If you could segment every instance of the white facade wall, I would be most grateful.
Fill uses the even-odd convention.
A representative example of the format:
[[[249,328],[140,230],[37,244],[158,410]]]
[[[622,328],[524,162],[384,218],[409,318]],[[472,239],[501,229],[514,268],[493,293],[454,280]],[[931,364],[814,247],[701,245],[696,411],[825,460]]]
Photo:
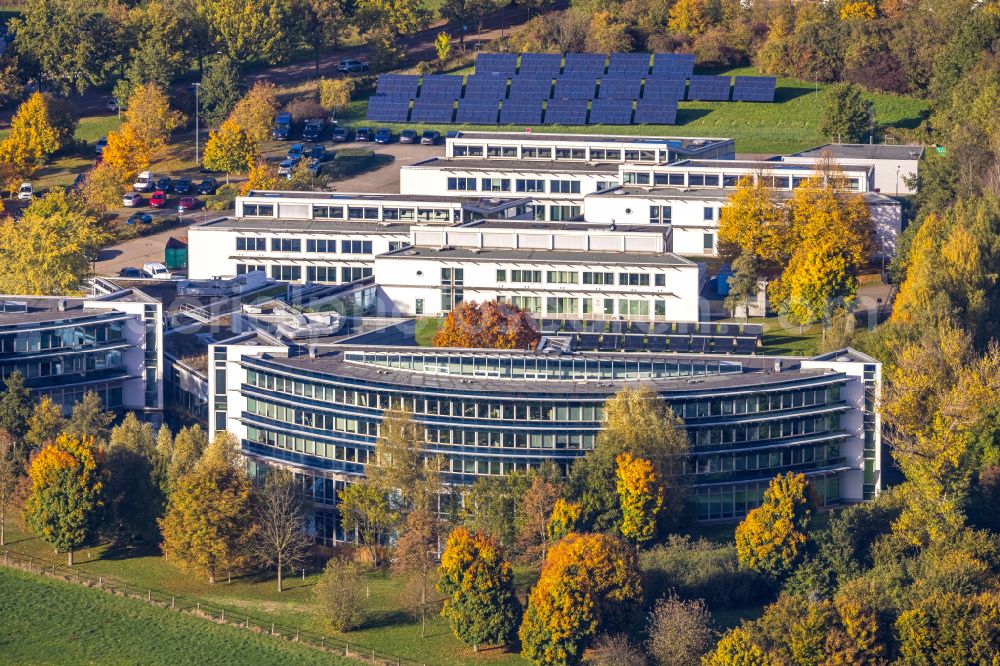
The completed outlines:
[[[113,309],[133,316],[124,326],[125,339],[130,344],[124,351],[123,356],[130,379],[123,382],[122,403],[124,408],[140,411],[159,411],[163,409],[163,367],[163,305],[157,302],[94,299],[84,301],[84,308]],[[156,394],[155,404],[147,405],[145,400],[147,387],[151,388]],[[147,354],[149,347],[154,350]]]
[[[246,426],[240,421],[240,417],[247,407],[247,398],[240,389],[243,379],[243,372],[239,362],[243,356],[252,356],[265,353],[285,355],[289,352],[286,346],[273,346],[249,344],[208,345],[209,370],[208,375],[209,411],[209,422],[208,427],[210,440],[217,432],[227,431],[236,436],[239,441],[245,441],[247,437]],[[224,378],[225,386],[219,386],[218,378]]]
[[[915,194],[915,190],[907,185],[906,179],[915,177],[918,171],[919,159],[908,159],[904,160],[890,159],[854,159],[841,157],[836,159],[837,164],[846,169],[852,167],[873,167],[873,176],[870,184],[872,190],[890,196],[907,196]],[[814,164],[820,159],[815,157],[795,156],[783,156],[782,162],[792,164]]]
[[[694,154],[711,159],[733,159],[735,150],[733,139],[705,138],[676,138],[657,136],[615,136],[563,135],[547,133],[520,133],[461,132],[456,136],[446,138],[445,144],[446,158],[478,158],[524,160],[537,159],[551,159],[559,161],[633,162],[664,163]]]

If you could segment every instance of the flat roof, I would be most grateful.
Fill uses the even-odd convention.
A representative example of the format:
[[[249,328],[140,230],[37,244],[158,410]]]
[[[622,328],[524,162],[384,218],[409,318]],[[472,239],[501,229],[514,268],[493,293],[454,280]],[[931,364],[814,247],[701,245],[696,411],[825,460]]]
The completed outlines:
[[[248,195],[238,198],[242,200],[257,198],[270,199],[280,198],[305,201],[338,202],[344,202],[352,200],[379,202],[399,202],[419,204],[424,203],[434,204],[451,203],[461,205],[478,205],[494,207],[514,205],[525,200],[518,197],[481,197],[479,202],[471,201],[469,197],[465,197],[453,195],[425,195],[382,193],[305,192],[263,191],[251,191]]]
[[[768,161],[734,160],[684,160],[663,165],[654,165],[658,168],[708,168],[717,169],[721,168],[756,169],[769,171],[777,169],[799,171],[816,171],[815,167],[808,165]],[[872,167],[857,165],[848,165],[845,171],[868,171]],[[627,165],[631,166],[641,166],[639,165]]]
[[[918,160],[923,156],[924,147],[920,145],[869,144],[827,144],[793,154],[788,157],[805,157],[816,158],[829,156],[835,159],[873,159],[902,160]]]
[[[425,246],[409,246],[378,256],[416,260],[475,260],[487,262],[518,260],[536,263],[611,264],[633,266],[668,267],[693,267],[698,266],[694,262],[669,252],[650,253],[646,254],[634,251],[625,252],[607,251],[588,251],[514,248],[469,248],[448,246],[444,249]]]
[[[319,220],[263,218],[247,218],[224,218],[192,225],[196,228],[207,228],[213,230],[238,231],[301,232],[327,233],[332,232],[355,233],[408,233],[411,226],[417,225],[432,226],[434,222],[394,223],[358,220]],[[452,226],[453,222],[441,223],[441,226]]]
[[[588,173],[617,174],[620,163],[593,163],[582,161],[516,160],[433,157],[410,165],[403,165],[401,169],[444,169],[458,171],[491,171],[537,173],[569,173],[573,172]]]
[[[646,198],[655,197],[687,199],[710,201],[727,201],[734,190],[722,188],[688,188],[676,186],[659,186],[653,187],[631,186],[623,186],[615,189],[611,189],[586,195],[587,198],[595,196],[614,198],[619,197],[627,197]],[[891,203],[896,205],[900,205],[898,201],[886,195],[875,192],[863,192],[859,193],[849,192],[853,194],[860,194],[867,204]],[[791,198],[793,191],[784,189],[773,189],[775,196],[781,199]]]
[[[633,225],[622,225],[612,229],[608,222],[589,222],[585,221],[575,222],[541,221],[489,219],[470,222],[454,228],[457,230],[462,229],[471,229],[490,232],[513,230],[536,230],[550,232],[574,231],[589,232],[610,231],[633,234],[639,233],[656,234],[662,234],[666,231],[658,225],[653,225],[638,228]]]
[[[602,135],[559,133],[513,132],[457,131],[452,139],[470,138],[488,140],[492,139],[531,142],[556,141],[582,143],[602,143],[614,142],[618,143],[661,144],[669,148],[687,150],[698,150],[733,141],[729,138],[656,136]]]

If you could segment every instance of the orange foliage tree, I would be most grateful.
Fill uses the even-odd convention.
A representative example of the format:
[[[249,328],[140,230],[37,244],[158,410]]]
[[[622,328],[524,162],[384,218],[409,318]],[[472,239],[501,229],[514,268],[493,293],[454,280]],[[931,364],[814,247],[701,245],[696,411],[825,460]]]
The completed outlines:
[[[621,541],[603,534],[583,534],[571,533],[551,547],[537,583],[531,592],[520,632],[522,655],[537,664],[578,664],[587,646],[597,634],[623,626],[643,596],[634,551]]]
[[[443,326],[436,334],[433,340],[434,347],[509,349],[534,349],[540,338],[529,313],[511,304],[489,301],[479,304],[473,301],[466,301],[459,304],[446,318]]]
[[[73,552],[96,534],[98,513],[104,504],[104,484],[98,467],[101,455],[92,436],[79,438],[60,435],[54,442],[44,447],[32,460],[28,471],[31,484],[31,492],[25,504],[25,521],[32,532],[57,549],[68,552],[68,565],[73,566]]]

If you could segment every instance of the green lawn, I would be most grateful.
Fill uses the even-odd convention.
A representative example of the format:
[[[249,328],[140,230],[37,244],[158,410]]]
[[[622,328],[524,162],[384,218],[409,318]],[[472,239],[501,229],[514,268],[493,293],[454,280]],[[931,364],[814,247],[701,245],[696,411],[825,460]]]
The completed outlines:
[[[444,319],[433,317],[424,317],[416,320],[415,339],[418,346],[431,346],[433,338],[436,333],[443,323]]]
[[[121,598],[105,592],[8,569],[0,569],[0,660],[4,664],[34,665],[127,664],[160,665],[202,664],[243,666],[247,664],[353,664],[357,662],[292,643],[147,604],[138,600]]]
[[[823,144],[826,140],[819,131],[827,86],[796,79],[778,78],[775,103],[715,102],[681,102],[676,125],[632,125],[544,126],[532,128],[536,130],[568,133],[715,137],[730,137],[735,139],[737,152],[762,153],[788,153]],[[873,102],[878,123],[886,127],[912,128],[917,126],[928,109],[926,101],[897,95],[866,93],[866,97]],[[394,124],[377,123],[397,131],[406,127],[432,128],[443,132],[457,130],[522,130],[521,126],[502,125],[494,126],[452,124],[444,125]],[[362,125],[367,109],[367,100],[358,100],[340,116],[346,121]],[[713,73],[732,75],[754,75],[760,73],[753,68],[737,68]],[[464,68],[454,73],[465,73]]]

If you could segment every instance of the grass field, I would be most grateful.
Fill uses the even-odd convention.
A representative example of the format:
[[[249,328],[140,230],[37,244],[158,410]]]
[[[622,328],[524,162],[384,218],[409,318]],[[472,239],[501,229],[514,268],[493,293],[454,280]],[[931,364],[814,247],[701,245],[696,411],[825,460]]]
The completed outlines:
[[[134,599],[123,599],[104,592],[16,571],[0,568],[0,662],[22,666],[99,664],[105,666],[132,664],[154,665],[211,664],[215,666],[256,664],[321,665],[358,663],[316,650],[150,605]]]
[[[657,135],[735,138],[737,152],[758,153],[788,153],[827,143],[819,130],[827,85],[789,78],[778,78],[775,103],[715,102],[680,102],[676,125],[635,125],[615,126],[603,125],[569,126],[546,125],[532,128],[537,131],[595,134],[600,133],[631,135]],[[915,128],[929,109],[926,101],[897,95],[866,93],[866,97],[873,102],[878,123],[884,127]],[[450,124],[446,125],[393,124],[377,123],[397,131],[406,127],[433,128],[443,132],[454,130],[523,130],[521,126],[500,125],[494,126]],[[358,100],[340,117],[355,124],[363,124],[367,108],[367,100]],[[759,75],[755,68],[736,68],[712,73],[730,75]],[[467,73],[468,67],[452,72],[458,74]]]

